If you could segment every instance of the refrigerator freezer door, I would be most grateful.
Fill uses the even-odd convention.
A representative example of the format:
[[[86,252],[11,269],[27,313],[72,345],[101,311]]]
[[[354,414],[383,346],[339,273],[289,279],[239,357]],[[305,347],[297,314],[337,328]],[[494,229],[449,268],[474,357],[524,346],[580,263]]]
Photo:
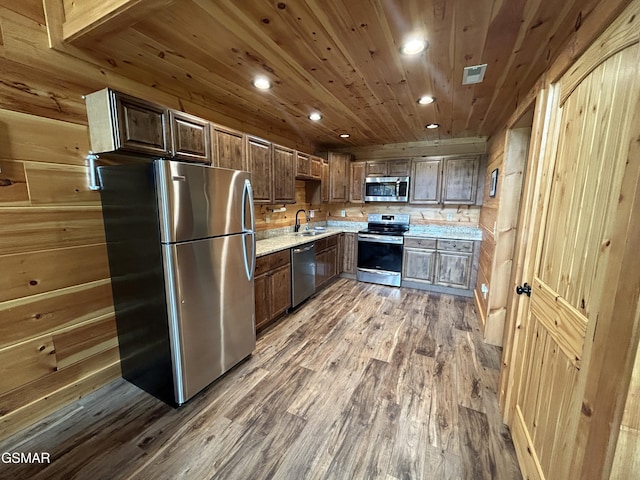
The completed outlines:
[[[176,403],[182,404],[252,352],[256,345],[253,278],[248,279],[243,267],[245,243],[253,240],[252,234],[240,234],[176,244],[164,245],[164,257],[167,279],[169,317],[175,383]]]
[[[246,182],[250,182],[250,174],[246,172],[166,160],[157,160],[155,164],[157,181],[159,186],[159,194],[161,237],[162,243],[172,243],[245,232],[252,223],[247,221],[253,217],[250,207],[251,202],[246,202]]]

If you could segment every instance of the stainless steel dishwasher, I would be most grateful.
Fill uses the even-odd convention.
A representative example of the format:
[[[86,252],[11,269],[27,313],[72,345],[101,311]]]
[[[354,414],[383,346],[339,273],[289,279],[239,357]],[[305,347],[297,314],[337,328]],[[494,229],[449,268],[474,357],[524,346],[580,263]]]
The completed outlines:
[[[291,249],[291,254],[292,274],[291,278],[292,286],[291,290],[292,294],[292,307],[295,307],[316,292],[315,291],[316,259],[315,256],[315,243],[310,244],[306,244]]]

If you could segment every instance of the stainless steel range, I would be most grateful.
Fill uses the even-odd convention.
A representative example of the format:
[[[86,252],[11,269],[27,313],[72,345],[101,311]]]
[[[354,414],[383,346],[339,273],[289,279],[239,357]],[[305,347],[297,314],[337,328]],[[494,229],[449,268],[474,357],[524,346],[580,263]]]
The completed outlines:
[[[358,237],[358,248],[357,279],[361,281],[393,286],[400,286],[403,255],[404,234],[409,228],[409,214],[368,214],[368,228],[359,232]]]

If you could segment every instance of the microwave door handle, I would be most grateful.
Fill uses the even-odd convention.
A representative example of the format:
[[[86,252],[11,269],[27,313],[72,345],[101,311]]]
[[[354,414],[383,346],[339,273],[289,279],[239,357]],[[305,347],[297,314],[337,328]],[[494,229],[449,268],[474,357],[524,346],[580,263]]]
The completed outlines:
[[[400,191],[400,182],[399,178],[396,182],[396,187],[395,196],[398,197],[399,197]]]

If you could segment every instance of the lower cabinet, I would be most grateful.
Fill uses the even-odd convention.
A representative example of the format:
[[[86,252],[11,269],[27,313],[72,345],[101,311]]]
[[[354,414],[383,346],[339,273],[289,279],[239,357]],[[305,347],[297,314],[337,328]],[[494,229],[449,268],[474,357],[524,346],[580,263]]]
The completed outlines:
[[[291,306],[291,278],[290,249],[257,258],[256,262],[254,286],[255,298],[256,330],[262,329],[287,311]]]
[[[344,243],[342,261],[342,272],[353,275],[357,274],[357,260],[358,238],[358,233],[344,233]]]
[[[315,242],[316,246],[316,291],[322,288],[339,274],[338,257],[338,235],[322,238]]]
[[[405,237],[403,253],[403,285],[416,288],[422,288],[435,290],[440,287],[465,291],[465,295],[470,296],[477,270],[477,248],[474,248],[474,241],[466,240],[458,240],[417,237]]]

